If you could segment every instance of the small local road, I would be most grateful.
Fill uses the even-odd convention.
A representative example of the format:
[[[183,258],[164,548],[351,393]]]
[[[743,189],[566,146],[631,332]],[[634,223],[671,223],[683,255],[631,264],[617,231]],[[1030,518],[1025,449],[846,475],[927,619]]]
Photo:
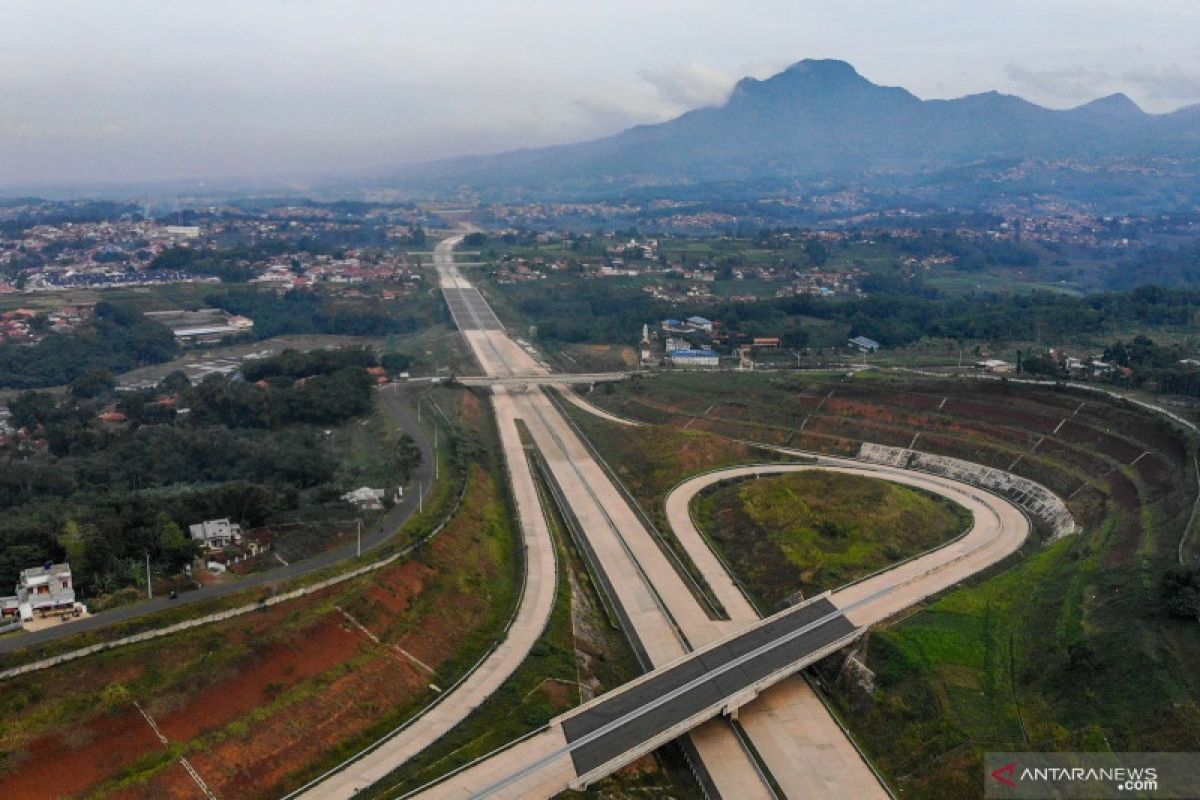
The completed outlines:
[[[357,543],[351,542],[309,558],[270,570],[249,575],[230,581],[182,593],[174,601],[165,596],[97,613],[87,618],[34,632],[0,638],[0,653],[10,653],[167,609],[213,600],[257,586],[265,586],[307,575],[355,557]],[[427,492],[433,481],[435,455],[430,440],[416,419],[397,395],[397,384],[388,384],[378,391],[380,406],[396,424],[412,437],[420,450],[421,459],[406,488],[404,500],[391,509],[377,524],[362,532],[362,549],[365,554],[389,541],[418,509],[417,487],[422,486]]]

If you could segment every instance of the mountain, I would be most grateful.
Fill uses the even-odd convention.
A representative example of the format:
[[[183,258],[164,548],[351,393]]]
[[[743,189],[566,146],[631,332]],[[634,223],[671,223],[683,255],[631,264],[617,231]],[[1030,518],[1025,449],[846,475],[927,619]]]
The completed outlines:
[[[665,123],[635,127],[613,136],[582,143],[438,162],[404,171],[403,179],[485,189],[491,187],[522,188],[543,194],[573,194],[640,187],[747,181],[899,180],[983,162],[1073,159],[1087,161],[1118,158],[1200,157],[1200,106],[1164,115],[1147,114],[1124,94],[1114,94],[1068,110],[1050,110],[1014,96],[990,92],[949,100],[923,100],[901,88],[877,85],[861,76],[850,64],[835,60],[804,60],[765,80],[741,79],[724,105],[694,110]]]

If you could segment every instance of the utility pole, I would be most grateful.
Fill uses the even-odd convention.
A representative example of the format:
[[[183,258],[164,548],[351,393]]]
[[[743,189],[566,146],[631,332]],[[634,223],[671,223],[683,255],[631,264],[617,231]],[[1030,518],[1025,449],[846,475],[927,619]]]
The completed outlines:
[[[149,554],[147,549],[145,553],[146,563],[147,587],[149,601],[153,599],[153,592],[151,575]]]
[[[421,402],[418,397],[417,404],[417,408],[418,422],[420,425],[421,419]]]
[[[435,480],[438,480],[440,469],[440,460],[438,456],[438,428],[435,424],[434,437],[434,447],[433,452],[435,471]]]
[[[419,483],[419,500],[418,498],[419,506],[419,513],[423,513],[423,483]]]
[[[356,519],[357,529],[357,537],[356,556],[361,556],[362,552],[361,544],[362,545],[361,537],[362,535],[362,522],[361,518]]]

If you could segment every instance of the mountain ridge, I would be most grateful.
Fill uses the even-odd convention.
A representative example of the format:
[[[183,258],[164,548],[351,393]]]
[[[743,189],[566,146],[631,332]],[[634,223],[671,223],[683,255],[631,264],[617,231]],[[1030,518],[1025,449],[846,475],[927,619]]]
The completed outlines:
[[[749,77],[739,80],[724,103],[695,109],[662,123],[635,126],[610,136],[576,143],[440,161],[409,168],[401,177],[475,187],[520,186],[551,194],[558,190],[586,191],[587,187],[613,188],[764,179],[809,182],[847,176],[886,176],[897,178],[992,160],[1091,160],[1127,157],[1200,157],[1200,104],[1165,114],[1149,114],[1120,92],[1068,109],[1049,109],[1015,95],[991,91],[950,99],[922,99],[903,88],[873,83],[845,61],[804,59],[765,79]]]

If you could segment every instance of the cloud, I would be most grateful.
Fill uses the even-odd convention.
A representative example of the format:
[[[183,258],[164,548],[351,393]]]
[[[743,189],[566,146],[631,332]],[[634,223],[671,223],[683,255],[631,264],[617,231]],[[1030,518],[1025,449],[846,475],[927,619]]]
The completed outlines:
[[[648,68],[638,70],[638,75],[652,86],[663,100],[682,110],[719,104],[725,101],[739,77],[725,71],[696,62]]]
[[[1073,66],[1050,69],[1034,69],[1010,62],[1005,67],[1006,75],[1022,93],[1074,103],[1084,102],[1106,93],[1114,81],[1114,76],[1105,69],[1085,66]]]
[[[574,137],[587,130],[607,132],[615,132],[632,126],[663,121],[672,115],[652,104],[637,102],[630,98],[620,98],[597,96],[576,98],[573,102],[573,108],[578,114],[577,118],[566,120],[564,124]]]
[[[1154,100],[1160,100],[1178,103],[1194,103],[1200,100],[1200,71],[1193,67],[1188,68],[1172,65],[1166,67],[1130,70],[1120,73],[1123,80],[1140,88],[1145,97]]]
[[[1005,65],[1005,72],[1017,92],[1032,98],[1060,104],[1074,105],[1117,92],[1124,92],[1151,110],[1165,111],[1200,101],[1200,69],[1175,65],[1152,66],[1133,69],[1115,70],[1107,67],[1078,65],[1048,69],[1037,69],[1011,63]]]

